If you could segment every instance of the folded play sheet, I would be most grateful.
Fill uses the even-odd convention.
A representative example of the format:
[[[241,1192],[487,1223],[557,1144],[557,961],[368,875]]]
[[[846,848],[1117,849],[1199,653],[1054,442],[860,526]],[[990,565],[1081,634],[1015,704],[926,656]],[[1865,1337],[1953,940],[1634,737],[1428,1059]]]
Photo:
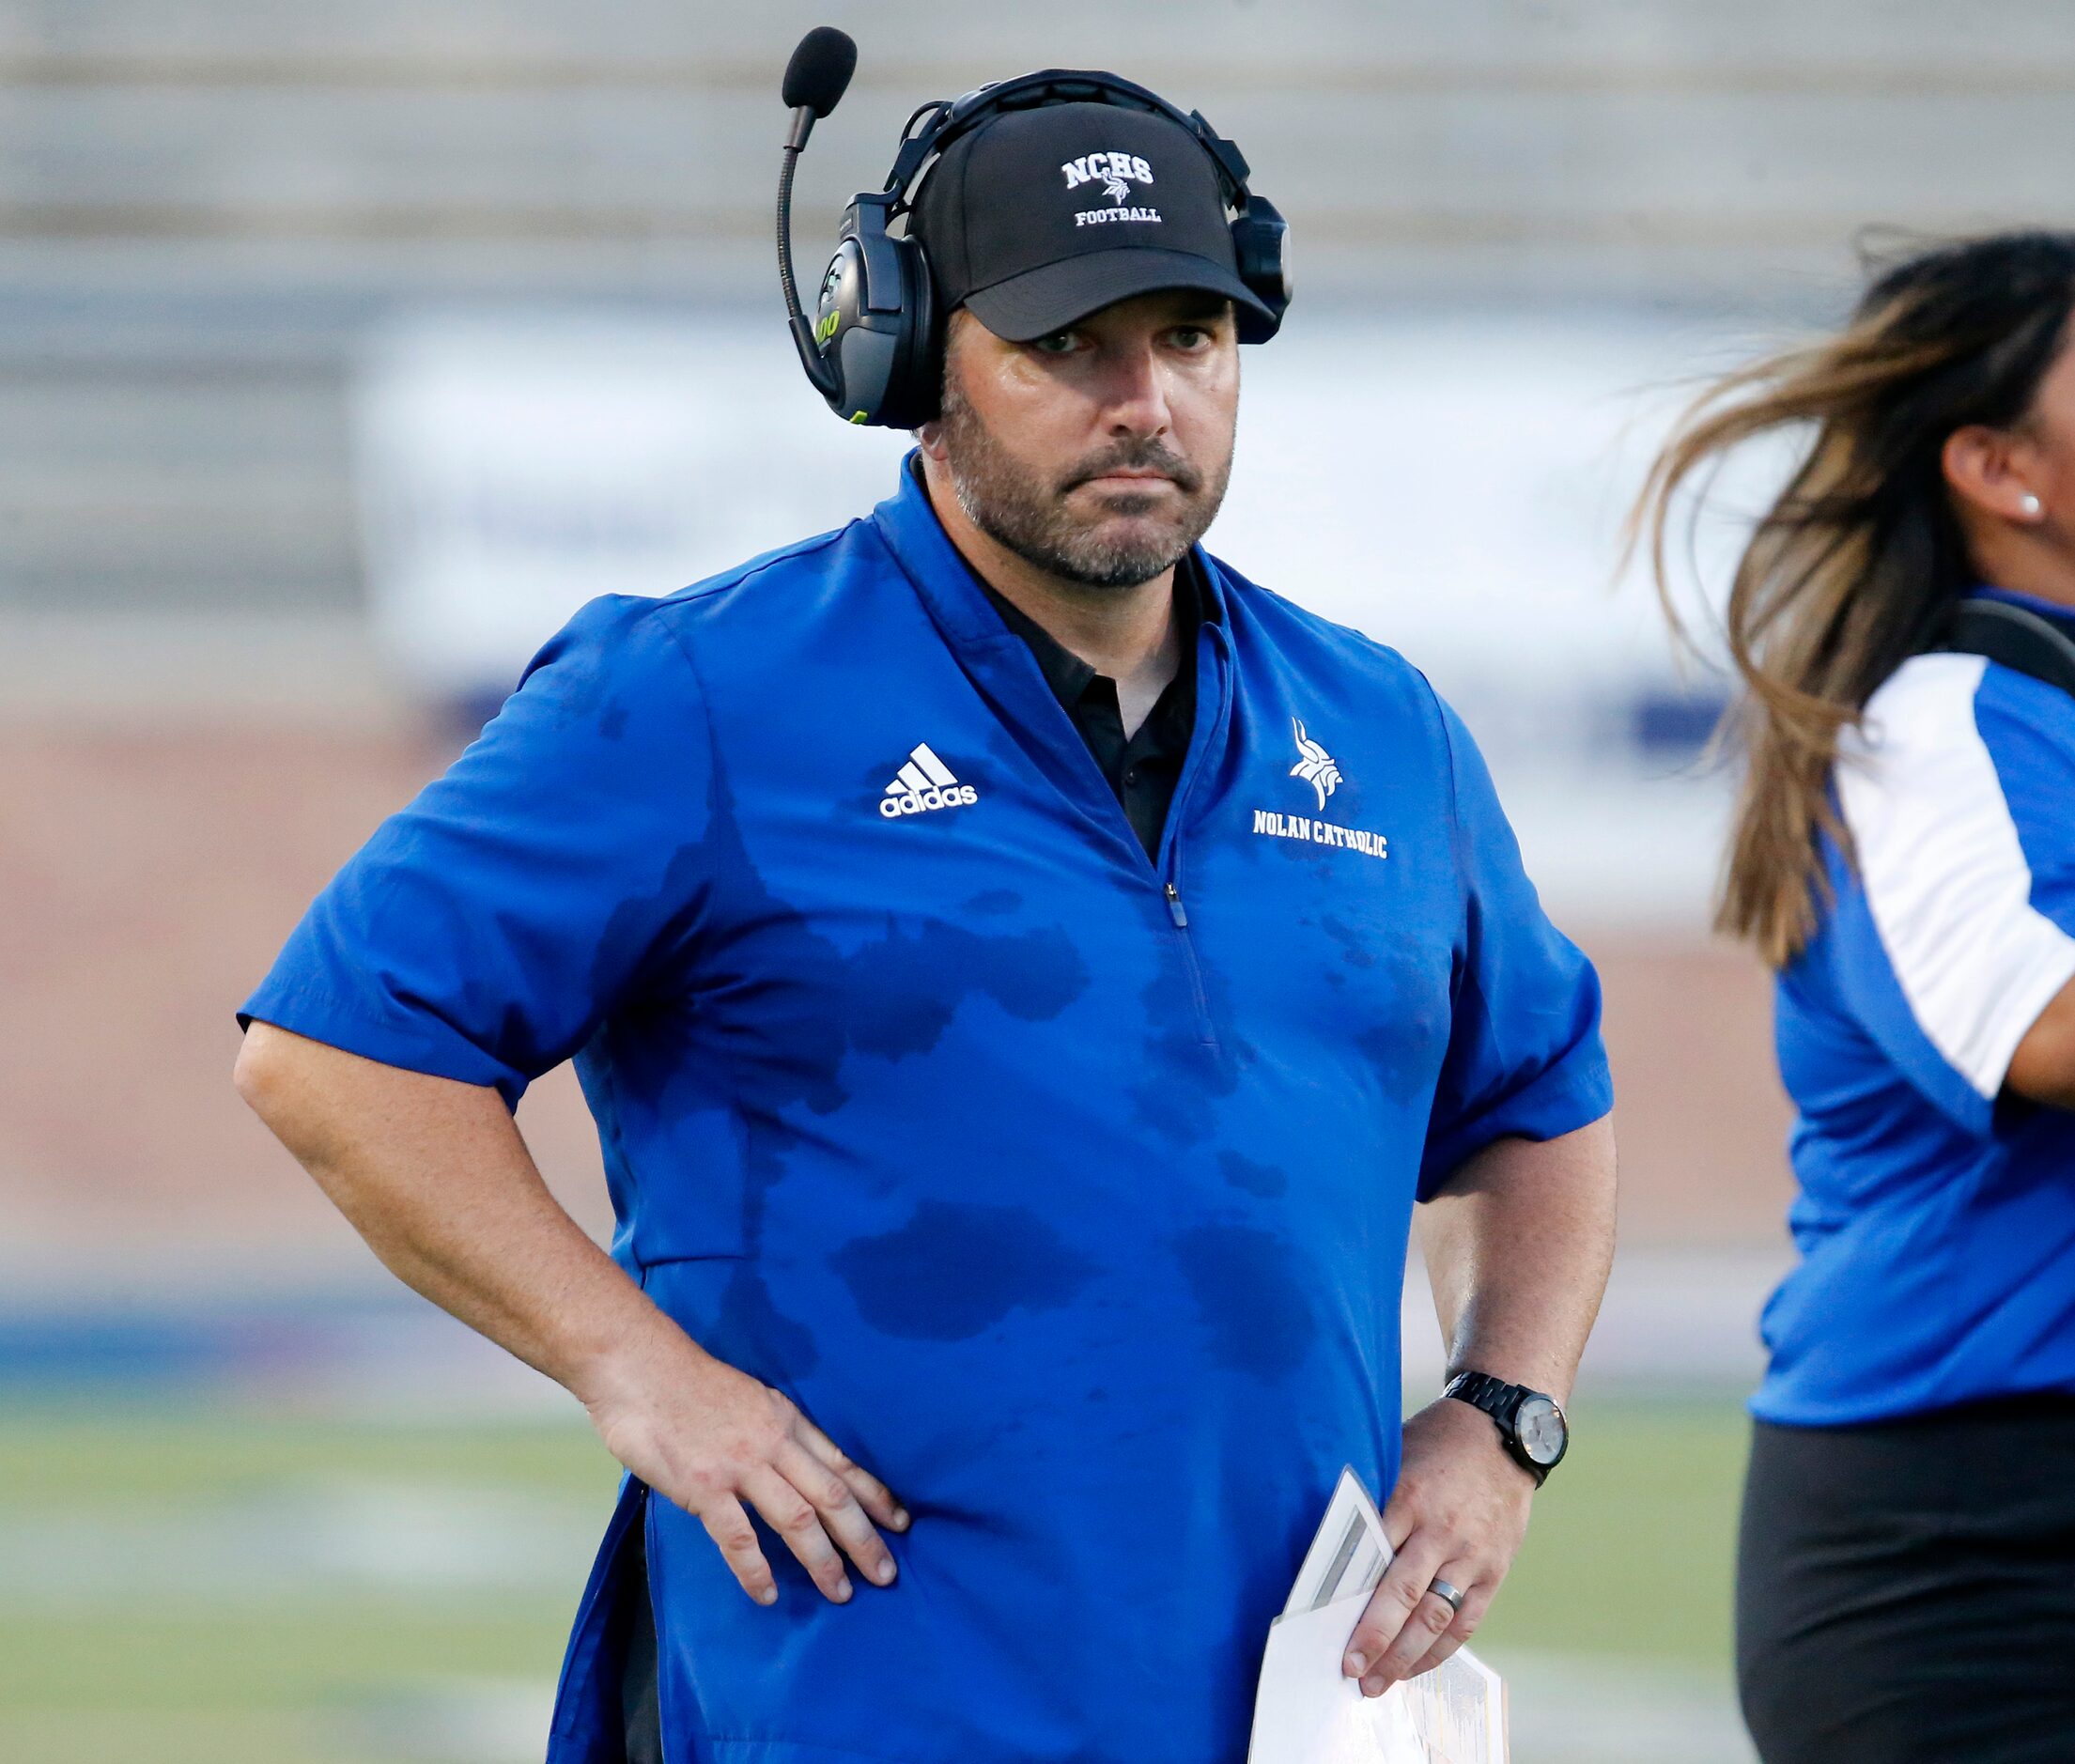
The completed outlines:
[[[1259,1684],[1248,1764],[1507,1764],[1505,1690],[1497,1675],[1463,1648],[1434,1670],[1370,1699],[1339,1670],[1348,1640],[1393,1554],[1373,1502],[1351,1468],[1343,1470],[1324,1517],[1301,1566],[1283,1613],[1271,1625]]]

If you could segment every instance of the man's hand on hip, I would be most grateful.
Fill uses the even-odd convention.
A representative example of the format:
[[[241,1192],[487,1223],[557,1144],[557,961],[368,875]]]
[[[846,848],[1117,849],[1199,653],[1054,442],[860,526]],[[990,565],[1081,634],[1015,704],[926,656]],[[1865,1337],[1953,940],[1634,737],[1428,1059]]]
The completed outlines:
[[[895,1564],[875,1524],[905,1531],[908,1517],[882,1483],[855,1464],[785,1397],[705,1354],[578,1227],[549,1190],[496,1090],[395,1068],[257,1021],[240,1050],[237,1077],[240,1091],[389,1265],[416,1290],[577,1394],[613,1456],[652,1489],[700,1518],[746,1591],[764,1604],[776,1601],[776,1586],[745,1506],[763,1515],[833,1602],[850,1597],[844,1555],[876,1585],[893,1580]]]
[[[839,1603],[852,1597],[843,1555],[875,1584],[890,1585],[896,1566],[875,1524],[905,1532],[910,1518],[883,1483],[849,1460],[789,1399],[704,1352],[658,1312],[658,1327],[603,1364],[581,1393],[595,1427],[614,1457],[647,1486],[700,1519],[743,1588],[761,1604],[776,1602],[776,1583],[745,1508],[752,1508],[785,1543],[828,1599]]]
[[[1397,1555],[1352,1635],[1343,1669],[1370,1696],[1438,1664],[1465,1642],[1480,1622],[1524,1539],[1535,1481],[1509,1454],[1490,1416],[1464,1402],[1446,1398],[1432,1404],[1404,1424],[1401,1472],[1381,1518]],[[1438,1578],[1463,1595],[1460,1612],[1430,1588]]]

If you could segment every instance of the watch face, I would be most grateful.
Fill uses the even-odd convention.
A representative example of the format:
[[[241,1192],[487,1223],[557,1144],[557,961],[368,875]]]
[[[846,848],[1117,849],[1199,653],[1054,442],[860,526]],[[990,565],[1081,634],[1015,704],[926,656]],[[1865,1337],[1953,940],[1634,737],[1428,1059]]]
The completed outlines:
[[[1563,1455],[1568,1440],[1567,1425],[1561,1413],[1553,1400],[1543,1396],[1532,1396],[1523,1401],[1515,1416],[1514,1425],[1522,1448],[1533,1462],[1545,1467],[1554,1465]]]

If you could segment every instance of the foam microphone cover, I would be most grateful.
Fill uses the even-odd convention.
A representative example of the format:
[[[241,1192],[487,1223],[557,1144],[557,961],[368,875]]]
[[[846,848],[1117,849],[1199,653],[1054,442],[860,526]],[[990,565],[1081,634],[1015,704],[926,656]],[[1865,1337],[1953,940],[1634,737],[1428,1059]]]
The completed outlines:
[[[797,44],[787,65],[782,88],[783,102],[789,108],[808,107],[817,121],[830,113],[845,91],[855,70],[858,51],[855,41],[844,32],[828,25],[812,29]]]

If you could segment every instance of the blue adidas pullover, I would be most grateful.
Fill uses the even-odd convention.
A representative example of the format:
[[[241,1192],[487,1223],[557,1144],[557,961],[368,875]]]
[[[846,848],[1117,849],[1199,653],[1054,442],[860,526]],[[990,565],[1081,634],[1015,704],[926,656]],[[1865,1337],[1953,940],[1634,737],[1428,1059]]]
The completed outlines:
[[[380,828],[312,906],[243,1014],[391,1064],[520,1094],[531,1078],[573,1057],[599,1129],[623,1266],[705,1348],[787,1394],[910,1507],[897,1585],[830,1606],[775,1540],[776,1606],[750,1602],[694,1518],[627,1483],[581,1609],[563,1674],[550,1764],[619,1757],[618,1670],[607,1622],[630,1526],[645,1526],[669,1764],[1238,1763],[1263,1639],[1343,1462],[1386,1492],[1399,1463],[1400,1293],[1412,1205],[1497,1137],[1554,1137],[1611,1106],[1592,969],[1543,916],[1472,741],[1414,667],[1205,559],[1196,729],[1154,862],[1023,642],[1006,630],[905,469],[898,492],[869,518],[666,598],[595,601],[543,650],[500,715],[445,775]]]

